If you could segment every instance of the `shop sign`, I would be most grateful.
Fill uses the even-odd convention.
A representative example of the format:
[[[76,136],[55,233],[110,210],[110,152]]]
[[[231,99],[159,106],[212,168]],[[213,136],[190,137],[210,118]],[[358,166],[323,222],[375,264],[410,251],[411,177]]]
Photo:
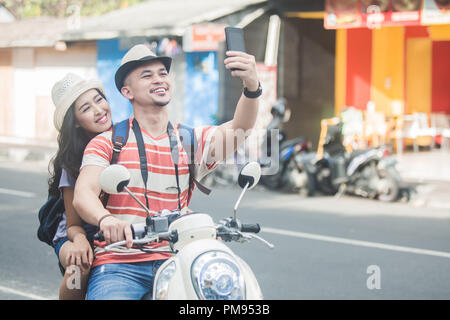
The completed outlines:
[[[383,26],[408,26],[421,24],[421,19],[423,0],[326,0],[325,5],[325,9],[324,28],[329,29],[354,28],[379,28]],[[427,1],[446,1],[444,0],[424,0]]]
[[[206,51],[217,51],[219,48],[219,43],[225,40],[224,25],[215,25],[210,24],[206,25],[195,25],[188,27],[184,35],[183,40],[183,49],[185,52]]]

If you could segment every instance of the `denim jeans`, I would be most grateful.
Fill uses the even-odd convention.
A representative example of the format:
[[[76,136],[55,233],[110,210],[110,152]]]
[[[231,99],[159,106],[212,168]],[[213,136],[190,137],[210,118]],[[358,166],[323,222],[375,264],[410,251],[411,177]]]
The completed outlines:
[[[140,300],[144,295],[148,293],[152,294],[154,280],[157,270],[165,260],[156,260],[152,261],[135,263],[126,263],[106,264],[98,266],[91,270],[86,297],[87,300]]]

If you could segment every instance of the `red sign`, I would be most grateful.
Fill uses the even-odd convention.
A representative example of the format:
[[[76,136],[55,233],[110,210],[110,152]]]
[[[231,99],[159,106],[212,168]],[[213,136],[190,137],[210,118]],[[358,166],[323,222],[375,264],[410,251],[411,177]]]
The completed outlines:
[[[325,10],[326,12],[324,20],[324,25],[325,29],[355,28],[362,27],[362,19],[359,0],[326,0],[325,5]]]
[[[183,41],[183,50],[187,52],[198,51],[217,51],[219,48],[219,43],[225,39],[224,25],[193,25],[188,28],[184,36]]]
[[[407,25],[420,25],[421,16],[422,0],[326,0],[326,13],[324,21],[325,29],[356,28],[366,27],[369,28],[378,28],[384,26]]]

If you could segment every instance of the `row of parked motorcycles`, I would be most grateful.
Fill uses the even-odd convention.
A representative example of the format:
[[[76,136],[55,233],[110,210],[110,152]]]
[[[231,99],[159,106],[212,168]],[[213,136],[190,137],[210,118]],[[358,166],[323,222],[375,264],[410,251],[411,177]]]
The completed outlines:
[[[269,189],[278,191],[299,193],[308,196],[319,194],[340,196],[344,194],[349,194],[389,202],[397,201],[402,199],[408,201],[414,191],[414,187],[402,179],[396,167],[397,160],[391,154],[391,149],[386,146],[369,148],[348,152],[343,143],[342,128],[344,124],[340,121],[327,126],[325,139],[322,143],[322,151],[320,155],[312,151],[311,144],[303,137],[288,139],[282,125],[289,120],[289,111],[286,107],[286,100],[281,98],[271,107],[272,120],[267,126],[264,140],[267,149],[259,160],[263,173],[259,183]],[[234,184],[237,175],[235,166],[223,165],[212,176],[213,184]],[[273,130],[277,130],[277,138],[278,170],[273,174],[264,174],[264,168],[268,167],[273,159]]]

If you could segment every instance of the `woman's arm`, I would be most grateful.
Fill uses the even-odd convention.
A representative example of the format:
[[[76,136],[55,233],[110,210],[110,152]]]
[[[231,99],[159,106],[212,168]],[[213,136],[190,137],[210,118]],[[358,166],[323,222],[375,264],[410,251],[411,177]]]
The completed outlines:
[[[82,226],[82,220],[78,214],[77,214],[73,205],[74,192],[73,188],[67,187],[63,187],[62,190],[66,215],[67,223],[66,221],[67,236],[70,241],[74,242],[75,238],[80,235],[84,236],[86,239],[86,233]]]
[[[88,270],[93,261],[93,253],[90,245],[86,237],[86,232],[82,226],[83,222],[73,206],[74,189],[70,187],[63,187],[62,190],[66,214],[66,222],[67,236],[73,244],[72,248],[65,258],[66,260],[66,265],[78,265],[83,271],[83,272]]]

